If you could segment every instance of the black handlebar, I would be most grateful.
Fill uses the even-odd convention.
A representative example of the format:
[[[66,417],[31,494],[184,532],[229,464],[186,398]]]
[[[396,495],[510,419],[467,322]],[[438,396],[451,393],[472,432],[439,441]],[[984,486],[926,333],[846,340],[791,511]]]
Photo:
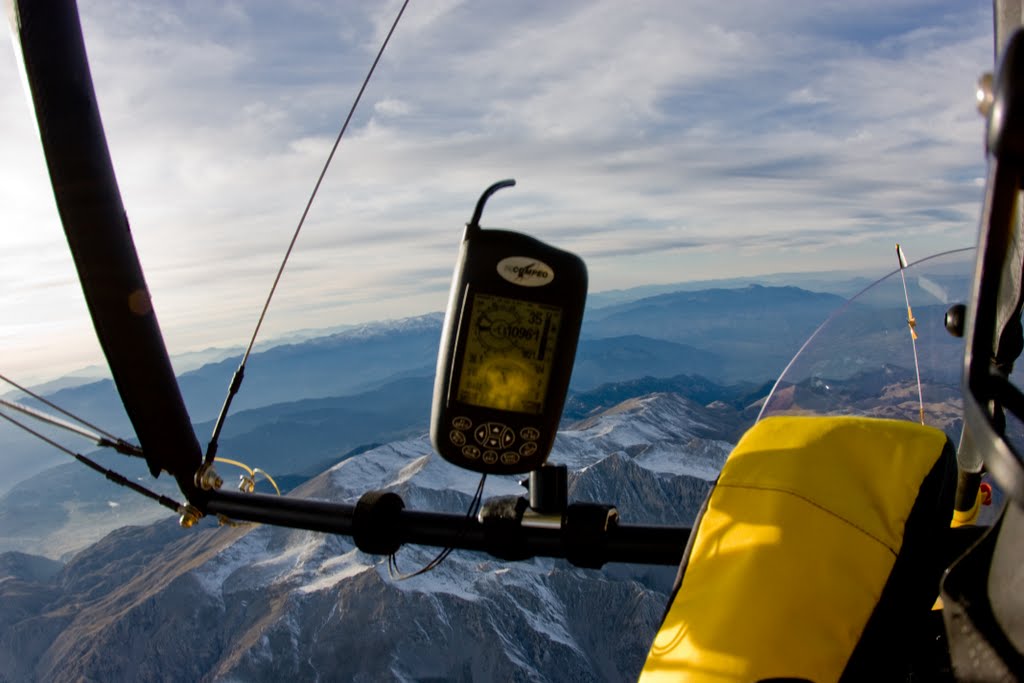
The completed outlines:
[[[208,494],[203,510],[208,514],[221,514],[233,519],[351,536],[358,539],[372,524],[374,537],[379,539],[381,527],[389,527],[398,546],[405,543],[488,552],[497,557],[508,558],[508,550],[515,549],[517,558],[540,556],[567,559],[579,566],[595,568],[609,562],[621,562],[675,566],[679,563],[690,534],[690,528],[653,525],[618,524],[616,515],[611,522],[600,523],[601,516],[593,514],[596,508],[615,510],[606,506],[578,503],[568,505],[558,525],[531,524],[529,518],[515,520],[514,524],[492,524],[458,513],[443,513],[389,508],[389,524],[381,524],[380,517],[356,515],[357,505],[267,495],[216,491]]]

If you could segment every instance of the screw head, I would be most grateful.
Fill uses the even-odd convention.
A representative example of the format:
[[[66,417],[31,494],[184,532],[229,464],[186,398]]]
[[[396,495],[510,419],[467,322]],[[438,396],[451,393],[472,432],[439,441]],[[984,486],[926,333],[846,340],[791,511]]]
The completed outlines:
[[[992,72],[987,72],[982,75],[977,82],[976,97],[976,105],[980,114],[986,118],[990,115],[994,101],[994,80]]]
[[[223,480],[212,466],[203,464],[196,473],[194,478],[196,486],[202,490],[215,490],[220,489],[223,484]]]

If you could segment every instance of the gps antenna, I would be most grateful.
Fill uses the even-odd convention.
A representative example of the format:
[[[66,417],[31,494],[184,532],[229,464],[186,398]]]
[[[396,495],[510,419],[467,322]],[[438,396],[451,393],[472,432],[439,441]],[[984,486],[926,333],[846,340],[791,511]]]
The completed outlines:
[[[465,232],[464,240],[470,238],[480,227],[479,223],[483,209],[488,199],[499,190],[508,187],[516,186],[516,182],[513,178],[500,181],[496,182],[490,186],[483,192],[476,205],[474,212]]]

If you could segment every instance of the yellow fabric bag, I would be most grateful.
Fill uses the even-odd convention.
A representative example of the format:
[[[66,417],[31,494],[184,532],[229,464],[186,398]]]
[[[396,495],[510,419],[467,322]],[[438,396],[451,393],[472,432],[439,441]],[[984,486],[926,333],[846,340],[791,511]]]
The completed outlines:
[[[902,632],[928,611],[937,594],[942,565],[935,561],[938,535],[949,526],[955,485],[955,455],[946,435],[936,429],[908,422],[863,417],[772,417],[758,423],[745,434],[728,459],[694,529],[670,605],[641,675],[641,681],[680,680],[718,683],[783,678],[827,681],[877,679],[886,672],[885,658],[897,651]]]

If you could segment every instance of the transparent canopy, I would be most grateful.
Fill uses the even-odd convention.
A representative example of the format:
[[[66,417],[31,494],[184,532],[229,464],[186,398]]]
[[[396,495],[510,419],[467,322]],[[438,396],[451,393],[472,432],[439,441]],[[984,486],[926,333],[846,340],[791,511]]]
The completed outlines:
[[[976,250],[969,248],[938,254],[896,270],[861,291],[826,320],[805,343],[781,375],[762,407],[758,420],[768,416],[805,414],[870,416],[918,421],[941,428],[957,443],[962,429],[963,404],[961,390],[964,340],[951,334],[945,327],[946,312],[954,305],[968,302]]]

